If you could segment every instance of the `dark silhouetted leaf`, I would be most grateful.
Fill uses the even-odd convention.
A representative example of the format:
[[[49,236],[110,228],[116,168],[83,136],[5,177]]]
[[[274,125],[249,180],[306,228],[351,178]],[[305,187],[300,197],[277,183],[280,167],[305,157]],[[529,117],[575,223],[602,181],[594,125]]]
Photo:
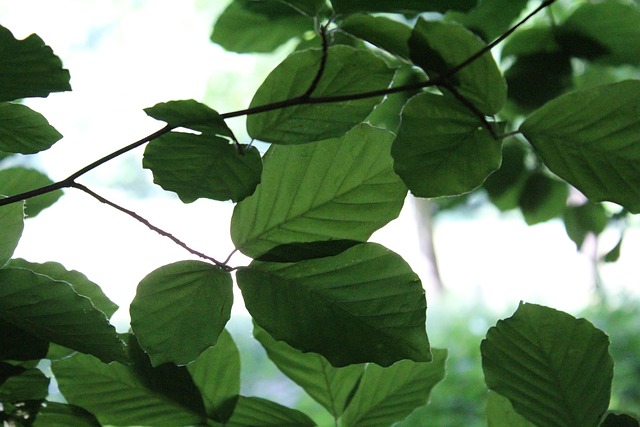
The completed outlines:
[[[402,58],[409,58],[409,48],[408,44],[412,31],[410,27],[400,22],[381,16],[375,16],[361,14],[348,16],[345,20],[340,23],[340,29],[354,36],[364,40],[376,46]]]
[[[53,426],[76,427],[102,427],[97,419],[90,413],[84,409],[74,405],[70,405],[56,402],[47,401],[40,410],[36,419],[33,425],[35,427],[48,427]]]
[[[151,107],[144,109],[145,113],[154,119],[166,122],[169,126],[176,127],[183,127],[207,134],[226,136],[231,137],[232,133],[221,116],[214,110],[205,105],[194,100],[178,100],[159,103]]]
[[[49,148],[56,142],[62,138],[62,135],[52,126],[48,122],[44,116],[21,104],[7,103],[0,103],[0,151],[13,153],[32,154]]]
[[[640,423],[637,419],[627,414],[621,414],[609,413],[606,417],[602,424],[600,424],[600,427],[639,427]]]
[[[574,241],[578,249],[580,249],[586,237],[589,233],[600,234],[605,228],[608,222],[608,216],[605,208],[600,204],[589,202],[579,206],[568,206],[563,217],[565,228],[569,237]]]
[[[527,169],[525,165],[525,160],[527,153],[522,143],[507,140],[503,145],[502,152],[502,162],[500,168],[489,176],[486,180],[483,185],[494,205],[503,211],[509,210],[518,207],[518,201],[527,176]]]
[[[347,240],[329,240],[325,241],[294,243],[285,244],[275,247],[262,255],[256,258],[256,260],[268,262],[296,262],[311,259],[337,255],[342,252],[358,244],[362,243],[361,241]]]
[[[518,202],[526,222],[530,225],[541,223],[562,215],[566,208],[566,204],[569,193],[568,185],[541,172],[535,172],[528,176],[522,189]]]
[[[0,402],[23,402],[33,400],[43,400],[48,395],[49,379],[38,369],[28,369],[17,375],[8,378],[0,387]]]
[[[234,412],[227,425],[231,427],[251,426],[256,427],[296,427],[315,426],[316,424],[305,414],[268,400],[256,397],[248,397],[240,396]]]
[[[40,359],[45,357],[49,346],[49,342],[39,338],[27,332],[23,329],[7,321],[0,319],[0,330],[2,334],[0,349],[0,360],[15,360],[19,361],[34,360]]]
[[[332,0],[331,2],[336,12],[340,14],[349,14],[359,12],[382,12],[393,13],[416,14],[424,12],[445,12],[449,10],[468,10],[474,7],[478,1],[474,0]]]
[[[6,264],[13,254],[22,234],[24,226],[24,207],[23,203],[15,203],[13,204],[0,207],[0,267]]]
[[[527,0],[482,0],[472,9],[465,13],[453,12],[447,13],[446,17],[461,23],[488,42],[503,34],[512,24],[521,13],[526,6],[528,2]]]

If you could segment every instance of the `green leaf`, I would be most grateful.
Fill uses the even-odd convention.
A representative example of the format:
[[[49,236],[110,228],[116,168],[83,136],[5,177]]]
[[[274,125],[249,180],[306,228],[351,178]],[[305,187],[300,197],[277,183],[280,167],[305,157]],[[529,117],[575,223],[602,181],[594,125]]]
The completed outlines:
[[[640,423],[637,419],[630,415],[626,414],[621,414],[609,413],[603,422],[599,427],[639,427]]]
[[[170,127],[183,127],[207,134],[209,134],[232,137],[233,134],[226,124],[223,118],[214,110],[203,104],[191,99],[192,100],[182,100],[163,102],[144,109],[145,113],[154,119],[166,122]]]
[[[105,362],[118,361],[126,362],[123,344],[118,337],[114,327],[109,324],[105,314],[95,308],[89,299],[76,293],[71,285],[28,270],[17,268],[5,268],[0,271],[0,319],[15,325],[41,339],[54,342],[78,351],[95,355]]]
[[[521,192],[527,177],[527,169],[525,165],[525,160],[527,153],[522,143],[514,140],[510,142],[508,140],[503,144],[502,153],[502,162],[500,168],[489,176],[484,183],[483,186],[490,198],[492,203],[502,211],[513,209],[517,207]]]
[[[524,56],[541,53],[556,53],[561,51],[561,47],[557,42],[553,29],[547,26],[541,27],[534,26],[534,27],[522,29],[516,32],[507,39],[501,52],[501,58],[507,58],[513,56]],[[508,90],[511,91],[511,86]]]
[[[404,24],[386,17],[366,15],[350,15],[339,24],[341,30],[366,41],[376,46],[402,58],[409,58],[409,48],[408,43],[411,36],[411,28]]]
[[[49,427],[54,426],[77,427],[100,427],[100,423],[92,414],[80,407],[56,402],[47,401],[45,405],[41,408],[35,421],[32,427]]]
[[[255,261],[249,266],[238,270],[237,279],[247,308],[256,322],[277,340],[282,340],[301,351],[322,354],[334,367],[358,363],[371,362],[386,366],[402,359],[430,361],[429,344],[425,331],[426,305],[424,293],[420,280],[400,256],[378,244],[364,243],[335,256],[292,263],[266,263]]]
[[[234,412],[226,425],[230,427],[252,426],[253,427],[292,427],[315,426],[316,424],[305,414],[293,409],[288,408],[274,402],[264,399],[256,397],[248,397],[240,396]]]
[[[482,363],[486,382],[489,388],[508,398],[517,412],[535,424],[547,426],[597,426],[609,403],[613,373],[613,361],[608,352],[609,341],[607,336],[584,319],[576,319],[568,314],[550,308],[522,302],[515,314],[506,320],[501,320],[489,330],[481,345]]]
[[[201,425],[204,421],[204,416],[161,392],[149,388],[134,368],[115,363],[105,364],[92,356],[77,354],[71,357],[53,362],[52,368],[62,393],[68,402],[86,409],[95,415],[102,424],[125,425],[148,425],[173,427],[179,425]],[[168,375],[165,380],[172,380]]]
[[[0,347],[0,360],[16,360],[21,361],[42,359],[47,355],[47,351],[49,346],[49,342],[34,336],[18,326],[0,319],[0,330],[2,334],[2,344]]]
[[[497,140],[481,125],[480,120],[463,105],[455,99],[429,93],[422,93],[411,99],[403,109],[401,125],[391,151],[394,161],[395,172],[402,178],[413,194],[419,197],[435,197],[449,195],[456,195],[471,191],[481,185],[487,177],[501,165],[501,143]]]
[[[169,362],[177,364],[185,364],[194,360],[207,348],[216,344],[218,338],[230,316],[231,307],[233,302],[232,281],[230,273],[211,264],[199,261],[181,261],[158,268],[143,279],[138,286],[137,293],[130,307],[131,325],[141,345],[149,355],[154,366]]]
[[[433,78],[446,73],[451,69],[465,61],[484,47],[485,43],[470,31],[461,25],[453,22],[439,21],[428,21],[421,18],[416,24],[409,41],[410,54],[413,62]],[[505,81],[490,51],[481,57],[459,71],[448,80],[483,113],[488,115],[499,112],[506,101],[507,89]]]
[[[300,14],[288,4],[274,0],[259,1],[245,0],[234,0],[225,10],[216,22],[210,39],[229,51],[241,53],[249,53],[270,52],[294,37],[300,37],[307,31],[313,31],[313,18]],[[288,1],[304,7],[303,1]],[[315,0],[312,5],[320,3]]]
[[[385,368],[372,364],[367,366],[358,389],[344,415],[343,420],[345,425],[352,426],[375,426],[390,425],[405,418],[416,408],[427,404],[432,388],[445,377],[445,363],[447,356],[447,350],[432,349],[433,355],[433,360],[427,363],[408,360],[402,360],[389,367]]]
[[[237,248],[247,255],[256,258],[283,244],[317,242],[336,240],[367,240],[373,232],[397,217],[405,199],[406,189],[392,169],[390,146],[393,136],[390,132],[366,125],[359,125],[342,138],[295,146],[271,146],[264,158],[264,169],[261,183],[254,194],[237,205],[234,211],[231,223],[231,237]]]
[[[0,103],[0,150],[12,153],[32,154],[49,148],[56,142],[62,138],[62,135],[53,127],[48,122],[45,117],[38,113],[23,105],[10,103]]]
[[[637,6],[615,1],[598,3],[585,3],[575,10],[560,28],[561,34],[579,36],[600,48],[602,54],[596,58],[603,62],[616,65],[629,64],[636,65],[640,63],[640,12]]]
[[[303,353],[282,341],[276,341],[263,329],[254,324],[254,336],[262,345],[265,349],[269,358],[282,372],[299,385],[314,399],[329,411],[336,419],[341,416],[349,403],[364,371],[364,365],[360,364],[347,366],[340,368],[333,367],[326,358],[318,354],[310,353]]]
[[[50,47],[45,44],[41,38],[34,34],[23,40],[16,40],[8,29],[0,26],[0,101],[9,101],[29,97],[46,97],[52,92],[71,91],[69,83],[69,72],[63,68],[60,59],[55,55]]]
[[[495,392],[489,392],[487,406],[487,415],[488,427],[535,427],[535,425],[531,423],[525,418],[515,412],[511,403],[508,399]]]
[[[640,124],[637,113],[640,108],[640,81],[625,81],[567,94],[548,103],[528,117],[520,127],[520,131],[535,148],[547,167],[554,173],[574,186],[593,201],[609,200],[618,203],[634,213],[640,212],[640,188],[636,184],[640,179]]]
[[[339,102],[293,105],[287,108],[281,108],[247,117],[247,131],[252,138],[277,144],[300,144],[340,136],[364,120],[377,104],[382,100],[382,96]],[[395,72],[387,66],[383,60],[371,52],[340,45],[329,47],[326,64],[322,77],[312,95],[315,98],[345,96],[388,88]],[[309,49],[291,55],[272,71],[257,91],[251,103],[251,108],[300,97],[307,91],[314,79],[321,61],[322,51],[318,49]]]
[[[528,176],[526,180],[518,201],[521,210],[525,220],[528,225],[532,225],[550,220],[560,216],[565,212],[569,189],[566,183],[557,180],[541,172],[535,172]]]
[[[54,280],[66,282],[70,284],[75,292],[90,299],[93,305],[102,312],[109,318],[112,316],[119,307],[108,298],[97,284],[91,281],[83,274],[74,270],[68,270],[61,264],[54,262],[47,262],[42,264],[29,262],[23,259],[12,259],[8,264],[9,267],[27,269],[39,274],[47,276]]]
[[[4,384],[6,380],[14,376],[18,375],[22,373],[27,369],[21,366],[17,366],[0,360],[0,385]]]
[[[563,217],[566,231],[568,235],[580,250],[586,237],[590,233],[597,235],[604,231],[609,219],[605,208],[600,204],[588,202],[582,205],[567,207]]]
[[[280,0],[281,2],[286,4],[298,11],[311,16],[318,16],[321,11],[326,8],[326,0]]]
[[[22,234],[24,226],[24,210],[23,203],[17,203],[0,207],[0,267],[6,264],[13,254]]]
[[[193,362],[186,366],[196,387],[200,390],[207,414],[210,418],[223,423],[227,421],[233,412],[238,399],[240,388],[240,354],[231,336],[227,331],[223,330],[215,346],[206,350]]]
[[[339,14],[350,14],[360,12],[380,12],[393,13],[416,14],[424,12],[445,12],[449,10],[468,10],[476,6],[477,0],[331,0],[334,10]]]
[[[616,245],[607,253],[603,256],[602,260],[605,262],[610,263],[618,261],[618,260],[620,256],[623,239],[624,236],[621,236],[618,241]]]
[[[32,400],[43,400],[48,395],[49,379],[38,369],[28,369],[18,375],[13,376],[7,379],[0,387],[0,402],[22,402]]]
[[[20,167],[17,167],[0,170],[0,194],[12,195],[17,194],[38,188],[53,184],[52,180],[44,174],[36,170]],[[43,210],[57,201],[64,193],[60,190],[56,190],[43,195],[26,200],[24,212],[27,217],[34,217]]]
[[[240,150],[225,138],[206,134],[198,135],[188,133],[172,132],[151,141],[147,146],[144,153],[143,166],[153,172],[154,182],[166,190],[176,192],[183,202],[190,203],[199,198],[208,198],[216,200],[230,200],[237,202],[252,194],[260,181],[262,166],[259,151],[254,147]]]
[[[446,18],[455,20],[482,37],[486,41],[490,41],[498,37],[508,30],[511,25],[520,15],[528,2],[527,0],[482,0],[472,9],[464,13],[453,12],[447,13]]]

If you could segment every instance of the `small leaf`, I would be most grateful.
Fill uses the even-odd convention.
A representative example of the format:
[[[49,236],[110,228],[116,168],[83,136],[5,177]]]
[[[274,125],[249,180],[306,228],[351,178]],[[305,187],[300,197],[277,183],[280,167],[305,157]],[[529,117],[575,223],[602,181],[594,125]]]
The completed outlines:
[[[411,36],[411,28],[404,24],[386,17],[360,14],[348,16],[345,20],[340,23],[340,29],[354,36],[362,39],[376,46],[402,58],[409,58],[409,48],[408,43]]]
[[[590,202],[583,204],[584,205],[567,207],[563,217],[566,231],[568,235],[580,250],[588,233],[600,234],[605,228],[608,222],[608,216],[605,208],[601,204],[597,204]]]
[[[24,218],[23,203],[17,203],[0,207],[0,267],[4,266],[13,254],[22,234],[24,226]]]
[[[17,268],[5,268],[0,270],[0,319],[18,326],[27,332],[41,339],[54,342],[78,351],[95,355],[105,362],[118,361],[127,362],[124,352],[124,347],[113,326],[109,324],[105,314],[95,308],[88,298],[78,295],[68,283],[55,280],[28,270]]]
[[[601,427],[640,427],[640,423],[637,419],[632,416],[627,414],[623,414],[609,413],[604,420],[600,426]]]
[[[97,419],[90,413],[81,407],[55,402],[47,401],[45,405],[41,408],[35,421],[33,427],[63,426],[68,427],[101,427]]]
[[[257,2],[250,0],[234,0],[225,10],[216,22],[210,39],[229,51],[241,53],[251,53],[270,52],[294,37],[300,37],[307,31],[313,31],[313,18],[301,15],[291,6],[275,0],[265,0]],[[289,1],[290,5],[295,2],[297,7],[303,2],[299,0]],[[312,5],[318,5],[319,1],[314,1]]]
[[[165,121],[170,127],[182,127],[194,130],[203,133],[231,137],[233,134],[226,124],[223,118],[214,110],[205,105],[194,100],[179,100],[160,103],[148,108],[144,109],[145,113],[156,120]]]
[[[488,427],[536,427],[536,426],[514,411],[513,407],[508,399],[495,392],[491,391],[488,395],[487,410],[487,415]]]
[[[70,357],[52,363],[52,369],[62,393],[68,402],[86,409],[96,416],[101,424],[126,425],[148,425],[172,427],[180,425],[201,425],[204,421],[204,416],[159,392],[151,389],[143,383],[141,378],[133,368],[118,364],[105,364],[90,355],[76,354]],[[172,380],[167,375],[164,380]]]
[[[0,101],[12,101],[18,99],[30,97],[46,97],[52,92],[59,92],[72,90],[69,84],[69,72],[63,68],[60,59],[55,55],[50,47],[45,44],[41,38],[34,34],[23,40],[16,40],[9,30],[0,25],[0,76]]]
[[[303,353],[282,341],[276,341],[263,329],[254,324],[254,336],[266,350],[269,358],[282,372],[299,385],[314,399],[324,407],[336,418],[340,417],[349,403],[364,371],[364,365],[360,364],[347,366],[340,368],[333,367],[326,358],[318,354],[310,353]]]
[[[183,202],[190,203],[199,198],[208,198],[222,201],[226,200],[239,201],[253,193],[260,180],[262,167],[260,155],[256,148],[242,149],[242,153],[226,139],[208,134],[198,135],[188,133],[170,132],[150,142],[145,149],[143,167],[153,171],[154,182],[166,190],[176,192]]]
[[[148,275],[140,282],[136,295],[130,307],[131,317],[131,325],[141,345],[149,355],[154,366],[169,362],[177,364],[185,364],[194,360],[207,348],[214,345],[229,318],[233,300],[232,281],[229,273],[213,265],[198,261],[182,261],[161,267]]]
[[[446,18],[455,20],[482,37],[486,42],[491,41],[506,32],[512,24],[520,15],[528,2],[527,0],[482,0],[478,5],[465,13],[451,12],[446,14]]]
[[[90,299],[93,305],[105,314],[109,319],[119,307],[109,299],[98,285],[90,280],[83,274],[74,270],[67,270],[63,265],[54,262],[38,263],[32,263],[22,259],[12,259],[8,265],[9,267],[26,269],[49,277],[54,280],[68,282],[77,293]]]
[[[405,418],[415,409],[428,403],[431,390],[445,377],[445,363],[447,356],[447,350],[432,349],[434,359],[430,362],[416,362],[409,360],[402,360],[389,367],[384,368],[373,364],[367,366],[357,391],[343,418],[345,425],[354,426],[375,426],[390,425]]]
[[[32,400],[42,400],[46,398],[48,394],[49,380],[40,369],[28,369],[18,375],[13,376],[6,380],[0,387],[0,402],[22,402]]]
[[[428,21],[420,18],[416,24],[409,41],[410,53],[412,61],[429,75],[434,78],[461,64],[484,47],[485,43],[462,25],[453,22],[439,21]],[[506,101],[507,90],[505,81],[491,53],[487,53],[462,69],[449,79],[458,89],[461,94],[467,98],[481,111],[486,115],[498,113]]]
[[[338,102],[295,105],[258,114],[247,116],[247,131],[252,138],[276,144],[300,144],[344,135],[349,130],[363,121],[378,103],[382,100],[382,96]],[[384,89],[388,87],[394,75],[394,70],[390,69],[381,58],[370,52],[339,45],[328,48],[326,67],[318,85],[312,94],[313,98],[343,96]],[[253,108],[285,100],[294,99],[303,95],[311,85],[320,64],[322,51],[318,49],[310,49],[292,54],[274,69],[257,91],[250,105]]]
[[[32,154],[49,148],[56,142],[62,138],[62,135],[53,127],[48,122],[42,115],[23,105],[10,103],[0,103],[0,150],[12,153]]]
[[[502,162],[500,168],[489,176],[484,183],[483,186],[487,192],[492,203],[499,209],[503,211],[509,210],[518,207],[518,201],[527,177],[527,169],[525,165],[525,160],[527,153],[522,143],[512,140],[510,143],[507,139],[503,145],[502,152]]]
[[[481,345],[482,363],[486,382],[489,388],[508,398],[517,412],[536,425],[555,426],[597,426],[609,403],[613,373],[613,361],[608,352],[609,341],[607,336],[584,319],[576,319],[568,314],[538,305],[521,303],[515,314],[506,320],[501,320],[489,330]]]
[[[603,261],[609,263],[615,262],[619,259],[621,251],[621,249],[623,241],[623,236],[621,236],[616,245],[607,253],[603,256]]]
[[[392,169],[390,146],[393,136],[390,132],[366,125],[359,125],[342,138],[295,146],[271,146],[264,158],[264,169],[261,183],[254,194],[236,206],[231,223],[231,236],[234,243],[244,254],[256,258],[282,245],[337,240],[366,241],[373,232],[395,218],[402,207],[406,194],[406,188]]]
[[[435,197],[461,194],[473,190],[482,184],[489,174],[499,168],[501,160],[501,142],[493,138],[481,124],[479,119],[455,99],[429,93],[421,93],[410,100],[403,110],[401,125],[391,151],[394,161],[394,169],[415,196],[422,197]]]
[[[478,1],[474,0],[376,0],[330,0],[337,14],[351,14],[359,12],[380,12],[393,13],[416,14],[424,12],[445,12],[449,10],[468,10],[474,7]]]
[[[557,180],[541,172],[535,172],[528,176],[526,180],[518,201],[521,210],[525,220],[528,225],[532,225],[550,220],[560,216],[565,212],[569,189],[566,183]]]
[[[2,331],[2,344],[0,347],[0,360],[15,360],[19,361],[34,360],[40,359],[45,357],[50,343],[35,336],[16,325],[0,319],[0,331]]]
[[[625,81],[618,83],[566,94],[548,103],[528,117],[519,129],[535,148],[547,167],[557,175],[573,185],[590,199],[594,201],[608,200],[618,203],[634,213],[640,212],[640,188],[636,184],[640,179],[640,122],[637,115],[640,110],[640,81]]]
[[[305,414],[293,409],[288,408],[274,402],[264,399],[256,397],[248,397],[240,396],[234,412],[226,425],[236,427],[244,426],[261,427],[294,427],[315,426],[316,424]]]
[[[256,322],[277,340],[282,340],[301,351],[322,354],[334,367],[358,363],[371,362],[386,366],[405,358],[420,361],[430,361],[429,344],[425,331],[426,305],[424,293],[420,280],[400,256],[378,244],[364,243],[335,256],[292,263],[266,263],[255,261],[249,266],[238,270],[237,279],[247,308]]]
[[[51,179],[42,173],[36,170],[19,167],[0,170],[0,194],[13,195],[49,185],[54,183]],[[26,200],[24,212],[27,217],[34,217],[43,210],[57,201],[64,193],[60,190],[56,190],[46,194]]]
[[[215,346],[206,350],[193,362],[186,366],[196,387],[200,390],[207,414],[211,418],[219,422],[226,422],[232,414],[238,399],[240,388],[240,354],[231,336],[227,331],[223,330]]]

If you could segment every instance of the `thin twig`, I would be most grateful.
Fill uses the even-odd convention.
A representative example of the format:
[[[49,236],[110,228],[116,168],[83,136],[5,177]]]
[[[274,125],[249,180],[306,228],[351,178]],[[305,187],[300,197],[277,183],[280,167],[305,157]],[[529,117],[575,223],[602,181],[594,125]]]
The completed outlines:
[[[322,41],[322,50],[320,64],[315,76],[307,91],[300,97],[304,99],[309,99],[314,91],[315,91],[324,73],[326,66],[328,55],[327,29],[329,22],[324,25],[320,27],[319,33]]]
[[[487,119],[485,114],[481,111],[478,108],[475,104],[459,92],[449,81],[440,85],[446,89],[459,101],[476,116],[478,117],[482,124],[484,126],[494,139],[499,139],[491,123]]]
[[[193,249],[183,242],[171,234],[150,223],[150,222],[138,214],[117,204],[94,192],[84,185],[73,182],[68,186],[70,187],[78,189],[93,197],[99,201],[112,207],[130,216],[146,226],[150,229],[163,236],[168,238],[176,244],[194,255],[212,262],[220,268],[228,269],[227,265],[203,253]]]

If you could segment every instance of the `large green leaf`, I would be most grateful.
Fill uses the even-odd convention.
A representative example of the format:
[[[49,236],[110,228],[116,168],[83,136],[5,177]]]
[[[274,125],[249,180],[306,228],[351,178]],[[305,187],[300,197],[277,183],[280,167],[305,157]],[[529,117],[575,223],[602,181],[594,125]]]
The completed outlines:
[[[640,106],[640,81],[624,81],[622,82],[571,93],[551,101],[528,117],[519,128],[550,170],[573,185],[593,201],[612,201],[622,205],[630,211],[636,213],[640,212],[640,188],[637,184],[640,180],[640,121],[637,116]]]
[[[405,418],[416,408],[427,404],[432,388],[445,377],[445,363],[447,356],[447,350],[432,349],[433,357],[432,362],[416,362],[409,360],[402,360],[389,367],[384,368],[373,364],[368,365],[351,403],[345,412],[343,419],[344,424],[348,426],[385,426],[390,425]]]
[[[38,369],[28,369],[18,375],[13,376],[6,380],[0,387],[0,402],[22,402],[32,400],[42,400],[48,395],[49,379]]]
[[[615,1],[596,3],[585,3],[575,10],[560,28],[560,41],[566,42],[571,40],[571,36],[576,37],[583,43],[590,42],[590,50],[595,51],[597,59],[611,64],[629,64],[636,65],[640,63],[640,11],[636,5]]]
[[[0,271],[0,319],[17,326],[41,339],[54,342],[78,351],[95,355],[105,362],[118,361],[127,361],[124,351],[124,347],[113,326],[109,324],[105,314],[94,307],[89,299],[76,293],[71,285],[21,268],[5,268]]]
[[[488,396],[486,413],[487,412],[488,427],[537,427],[513,410],[513,407],[508,399],[495,392],[491,391]]]
[[[83,274],[74,270],[68,270],[62,265],[56,262],[36,263],[29,262],[23,259],[12,259],[8,264],[9,267],[21,268],[30,270],[36,273],[47,276],[54,280],[68,282],[77,293],[90,299],[93,305],[105,314],[109,318],[113,315],[118,308],[118,305],[114,303],[108,298],[97,284],[91,281]]]
[[[71,90],[69,83],[69,72],[63,68],[60,59],[55,55],[50,47],[46,45],[41,38],[34,34],[23,40],[16,40],[9,30],[0,25],[0,101],[9,101],[29,97],[45,97],[52,92],[58,92]]]
[[[230,273],[211,264],[199,261],[181,261],[161,267],[146,276],[139,284],[136,295],[130,307],[131,325],[141,345],[149,355],[154,367],[170,361],[176,364],[185,364],[194,360],[207,348],[215,344],[229,318],[233,301],[232,282]]]
[[[557,217],[562,216],[566,208],[567,199],[569,194],[569,189],[566,183],[553,178],[541,172],[535,172],[528,176],[522,189],[518,202],[520,208],[527,224],[531,225],[550,220]]]
[[[183,127],[203,133],[231,137],[232,133],[219,113],[204,104],[192,100],[182,100],[163,102],[144,109],[146,114],[155,119],[166,122],[170,127]]]
[[[0,319],[0,329],[2,336],[0,351],[0,360],[15,360],[20,361],[41,359],[45,357],[49,346],[49,342],[34,336],[18,326]]]
[[[406,195],[406,189],[392,169],[390,146],[393,136],[390,132],[361,124],[342,138],[295,146],[271,146],[264,159],[264,169],[261,183],[254,194],[237,205],[234,211],[231,224],[231,234],[234,244],[244,253],[255,258],[280,245],[304,242],[319,242],[339,239],[365,241],[376,230],[398,216]]]
[[[528,153],[523,143],[518,140],[512,139],[507,141],[503,144],[502,153],[502,162],[500,168],[489,176],[483,185],[489,196],[493,204],[501,210],[505,211],[518,207],[518,203],[521,192],[527,177],[527,169],[525,163]]]
[[[215,346],[206,350],[193,362],[186,366],[196,386],[200,390],[207,414],[211,418],[220,422],[226,422],[232,414],[235,407],[240,389],[240,354],[230,334],[225,329],[220,335]]]
[[[62,135],[52,126],[48,122],[45,117],[24,105],[4,102],[6,103],[0,103],[0,151],[13,153],[32,154],[49,148],[56,142],[62,138]]]
[[[264,347],[270,360],[274,362],[281,371],[304,389],[313,398],[330,412],[336,418],[340,417],[349,403],[364,371],[364,364],[351,365],[340,368],[333,367],[326,358],[318,354],[312,353],[304,353],[290,346],[282,341],[276,341],[263,329],[255,324],[254,329],[254,336]]]
[[[268,400],[256,397],[248,397],[240,396],[233,415],[225,425],[231,427],[244,427],[248,426],[257,427],[294,427],[315,426],[316,424],[305,414]]]
[[[202,425],[206,418],[203,414],[170,397],[164,392],[151,388],[149,382],[144,382],[145,377],[131,367],[115,363],[105,364],[92,356],[77,354],[73,356],[52,363],[52,368],[62,393],[68,402],[86,409],[95,415],[102,424],[125,425],[147,425],[172,427],[186,425]],[[164,382],[171,382],[172,377],[164,373]]]
[[[17,167],[0,170],[0,194],[12,195],[24,192],[48,185],[53,184],[52,180],[44,174],[36,170],[20,167]],[[25,208],[24,212],[27,217],[34,217],[44,209],[50,206],[58,200],[63,194],[61,190],[56,190],[43,195],[28,199],[25,203]]]
[[[474,34],[463,26],[455,22],[437,21],[428,21],[421,18],[416,24],[409,42],[411,60],[433,78],[446,73],[451,69],[465,61],[484,47],[485,43]],[[490,51],[479,58],[459,71],[449,79],[462,95],[469,99],[480,111],[487,115],[497,113],[506,102],[507,90],[505,81]]]
[[[461,23],[471,30],[480,35],[484,40],[489,41],[496,38],[504,33],[518,17],[526,6],[529,0],[482,0],[472,9],[464,13],[455,12],[447,13],[446,17]]]
[[[234,0],[225,10],[216,22],[210,39],[227,50],[240,53],[261,52],[270,52],[292,38],[301,36],[307,31],[313,31],[313,18],[299,14],[295,8],[276,0],[257,1],[249,0]],[[301,0],[293,1],[289,0],[288,3],[300,6]]]
[[[24,226],[24,207],[23,203],[17,203],[0,207],[0,268],[11,258],[23,232]]]
[[[240,149],[225,138],[208,134],[198,135],[190,133],[170,132],[150,142],[145,149],[143,167],[153,171],[154,182],[167,190],[176,192],[183,202],[190,203],[199,198],[239,201],[252,194],[259,182],[262,166],[260,155],[256,148]]]
[[[492,137],[486,128],[482,127],[478,118],[455,99],[429,93],[422,93],[411,99],[403,109],[401,125],[391,151],[394,161],[394,170],[402,178],[413,194],[419,197],[435,197],[449,195],[456,195],[471,191],[481,185],[490,173],[499,168],[501,160],[501,143]]]
[[[608,352],[609,341],[607,336],[584,319],[576,319],[568,314],[538,305],[521,303],[515,314],[506,320],[501,320],[489,330],[481,345],[482,363],[486,382],[489,388],[508,398],[517,412],[535,424],[547,426],[596,426],[608,407],[613,373],[613,361]]]
[[[425,296],[420,280],[400,256],[378,244],[364,243],[353,247],[336,256],[291,263],[268,263],[253,261],[250,266],[238,269],[237,278],[247,308],[257,323],[277,340],[282,340],[301,351],[321,354],[334,366],[344,366],[357,363],[372,362],[387,366],[401,359],[430,360],[429,343],[425,332],[426,310]]]
[[[49,427],[53,426],[76,427],[101,427],[100,423],[92,414],[80,407],[56,402],[47,401],[45,405],[39,410],[38,415],[32,427]]]
[[[444,12],[448,10],[468,10],[476,6],[477,0],[330,0],[337,14],[348,14],[360,12],[381,12],[396,13],[415,14],[423,12],[430,12],[435,11],[440,12]]]
[[[382,96],[356,100],[316,104],[306,104],[277,109],[263,113],[250,115],[247,119],[247,130],[250,136],[259,140],[279,144],[299,144],[343,135],[347,131],[363,121],[366,117],[381,100]],[[387,66],[383,60],[371,52],[356,49],[342,45],[329,47],[323,75],[313,93],[313,97],[329,97],[349,95],[388,88],[395,72]],[[292,54],[273,70],[255,94],[250,106],[256,107],[302,96],[312,84],[321,61],[322,51],[318,49],[309,49]]]
[[[391,53],[404,58],[409,58],[409,48],[408,43],[411,36],[411,28],[405,24],[395,20],[382,16],[373,16],[364,14],[350,15],[340,23],[340,29],[354,36],[362,39]]]

